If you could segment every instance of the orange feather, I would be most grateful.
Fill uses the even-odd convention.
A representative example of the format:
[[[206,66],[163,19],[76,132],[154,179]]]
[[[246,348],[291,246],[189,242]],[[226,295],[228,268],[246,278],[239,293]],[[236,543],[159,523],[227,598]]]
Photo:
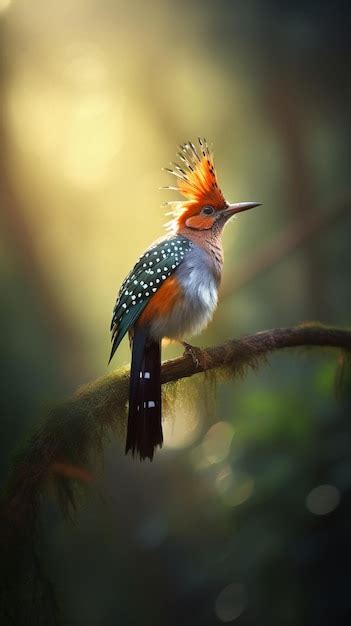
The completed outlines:
[[[175,276],[170,276],[163,284],[151,299],[140,316],[137,323],[143,325],[147,323],[156,317],[163,317],[170,313],[175,305],[183,296],[183,292],[178,280]]]
[[[165,170],[177,177],[177,191],[188,200],[180,202],[176,202],[176,208],[172,211],[173,217],[172,226],[176,225],[179,228],[183,227],[188,219],[198,213],[202,207],[207,205],[211,206],[217,210],[223,209],[227,204],[219,187],[215,170],[213,154],[210,152],[205,139],[199,139],[200,153],[191,142],[187,143],[182,146],[179,156],[184,164],[182,168],[176,164],[173,170]]]

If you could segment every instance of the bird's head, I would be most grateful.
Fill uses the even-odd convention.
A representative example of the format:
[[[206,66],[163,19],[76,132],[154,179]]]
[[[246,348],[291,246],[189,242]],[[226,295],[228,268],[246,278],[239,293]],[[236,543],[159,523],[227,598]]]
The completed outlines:
[[[163,168],[169,173],[175,176],[177,180],[177,187],[169,186],[165,188],[177,191],[187,199],[183,201],[174,201],[166,203],[172,207],[171,215],[173,219],[166,225],[172,230],[180,230],[186,228],[197,230],[208,230],[212,229],[221,230],[230,218],[240,212],[260,205],[256,202],[243,202],[235,204],[229,204],[225,199],[219,187],[215,170],[213,156],[208,147],[206,140],[199,138],[199,150],[190,141],[181,146],[178,155],[183,164],[172,163],[172,168]]]

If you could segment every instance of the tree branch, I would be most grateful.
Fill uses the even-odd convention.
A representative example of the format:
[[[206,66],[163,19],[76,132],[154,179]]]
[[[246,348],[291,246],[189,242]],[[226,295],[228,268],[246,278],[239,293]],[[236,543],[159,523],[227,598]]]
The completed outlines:
[[[75,488],[78,483],[90,483],[93,477],[86,468],[90,464],[92,457],[101,451],[105,442],[121,425],[125,427],[129,380],[129,369],[124,368],[81,387],[71,399],[53,409],[46,419],[24,443],[17,456],[4,491],[0,511],[4,527],[0,528],[0,536],[15,539],[24,534],[32,535],[42,497],[48,490],[56,492],[59,502],[65,514],[76,505]],[[321,326],[315,323],[307,325],[263,331],[216,347],[204,349],[201,354],[201,363],[197,367],[191,356],[187,355],[163,363],[161,375],[163,384],[179,380],[209,370],[226,370],[233,377],[243,376],[251,368],[256,369],[271,353],[280,349],[302,347],[325,347],[351,351],[351,331]],[[167,388],[168,401],[172,401],[172,388]]]
[[[330,347],[351,350],[351,331],[327,327],[315,324],[308,324],[294,327],[267,330],[243,338],[239,340],[232,340],[223,345],[203,350],[201,364],[196,366],[191,356],[187,355],[180,358],[165,362],[162,367],[161,378],[163,383],[174,381],[183,378],[205,371],[222,367],[229,367],[239,372],[243,366],[252,366],[260,359],[279,349],[308,346]]]
[[[115,433],[118,426],[125,426],[129,381],[129,367],[112,373],[79,389],[72,398],[52,410],[46,418],[24,442],[17,454],[8,480],[2,493],[0,509],[0,588],[17,595],[35,594],[40,586],[43,597],[48,598],[48,606],[55,606],[50,585],[43,575],[40,563],[36,561],[37,521],[42,502],[47,493],[55,494],[64,514],[74,513],[77,503],[77,488],[95,480],[88,468],[94,457],[102,451],[104,443]],[[197,367],[190,355],[165,362],[162,367],[162,384],[170,383],[209,370],[225,370],[234,377],[243,376],[251,368],[257,368],[273,352],[280,349],[312,346],[334,348],[351,352],[351,331],[311,324],[289,328],[274,329],[257,333],[216,347],[203,350],[201,354],[201,364]],[[17,605],[11,601],[11,595],[6,592],[3,605],[0,597],[0,623],[8,608]],[[166,385],[167,401],[172,402],[174,390],[172,386]],[[23,559],[23,553],[29,556],[25,565]]]

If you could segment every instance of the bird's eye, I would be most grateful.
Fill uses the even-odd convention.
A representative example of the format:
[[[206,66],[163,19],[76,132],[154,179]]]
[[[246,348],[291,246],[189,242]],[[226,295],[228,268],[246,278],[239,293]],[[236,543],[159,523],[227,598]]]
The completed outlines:
[[[210,206],[206,206],[202,209],[202,213],[206,215],[212,215],[214,212],[214,208]]]

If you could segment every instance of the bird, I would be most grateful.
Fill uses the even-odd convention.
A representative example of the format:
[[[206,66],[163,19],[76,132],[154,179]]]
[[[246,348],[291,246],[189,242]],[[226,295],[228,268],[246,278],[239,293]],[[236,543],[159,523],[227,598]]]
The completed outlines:
[[[163,445],[161,394],[161,341],[165,338],[182,342],[197,362],[196,352],[183,339],[199,333],[208,325],[216,309],[223,265],[222,235],[224,227],[231,218],[239,213],[260,205],[257,201],[231,204],[226,201],[218,184],[213,154],[204,138],[198,138],[198,146],[190,141],[179,146],[178,156],[182,164],[171,162],[172,168],[162,168],[176,178],[176,185],[163,188],[179,192],[183,199],[164,203],[171,207],[171,219],[166,225],[166,234],[150,245],[140,257],[121,285],[113,311],[110,330],[112,345],[110,362],[124,336],[128,331],[132,353],[129,388],[129,404],[125,453],[152,461],[156,448]]]

